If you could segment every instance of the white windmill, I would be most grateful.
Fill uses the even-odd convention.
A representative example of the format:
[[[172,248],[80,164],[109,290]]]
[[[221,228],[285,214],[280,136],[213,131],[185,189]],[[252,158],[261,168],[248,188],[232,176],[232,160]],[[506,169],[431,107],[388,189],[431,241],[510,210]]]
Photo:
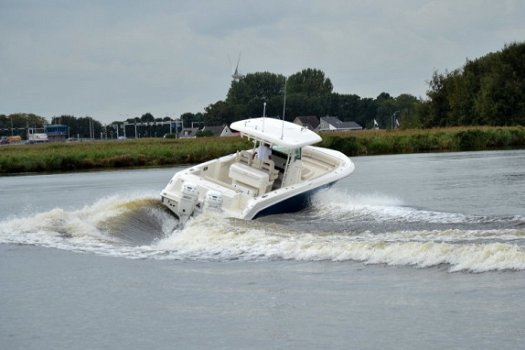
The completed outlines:
[[[234,81],[237,81],[244,77],[239,71],[239,66],[241,55],[241,53],[239,53],[237,63],[234,70],[233,67],[232,62],[229,55],[228,54],[228,59],[232,68],[232,77]]]

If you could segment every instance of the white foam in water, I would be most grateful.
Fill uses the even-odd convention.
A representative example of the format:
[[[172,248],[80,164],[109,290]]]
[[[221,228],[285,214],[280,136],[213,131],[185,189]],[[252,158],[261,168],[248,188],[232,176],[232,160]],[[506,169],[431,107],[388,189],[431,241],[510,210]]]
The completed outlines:
[[[386,233],[365,232],[358,234],[315,231],[305,232],[261,221],[248,221],[228,219],[209,213],[190,220],[184,228],[170,232],[174,222],[171,216],[158,208],[158,200],[152,196],[117,196],[106,198],[78,210],[68,211],[59,208],[27,217],[10,219],[0,222],[0,243],[33,245],[131,258],[222,260],[263,260],[284,259],[308,261],[358,261],[367,264],[384,264],[396,266],[413,266],[423,268],[447,264],[450,271],[466,271],[479,272],[499,270],[525,270],[525,229],[498,229],[468,230],[460,229],[397,231]],[[369,215],[378,220],[406,220],[410,218],[423,221],[428,214],[412,208],[403,208],[400,200],[379,195],[347,197],[334,191],[321,193],[314,200],[315,209],[322,211],[319,215],[333,215],[336,219],[359,213]],[[134,246],[114,235],[108,227],[114,218],[124,218],[116,223],[126,223],[129,214],[131,220],[141,206],[146,208],[149,221],[142,217],[136,218],[141,222],[161,222],[157,225],[140,227],[141,230],[156,229],[159,238],[148,244]],[[461,215],[442,213],[442,218],[451,221],[460,219]]]
[[[312,197],[312,205],[318,213],[317,215],[322,218],[331,219],[343,220],[354,217],[370,217],[375,221],[382,222],[394,220],[400,222],[418,222],[444,224],[476,223],[489,222],[500,222],[502,218],[478,216],[469,216],[459,213],[452,213],[421,210],[415,208],[404,206],[404,202],[400,199],[393,197],[377,193],[350,193],[332,188],[318,192]],[[524,221],[525,217],[516,216],[509,219],[513,221]],[[508,218],[502,219],[508,221]]]
[[[343,218],[350,216],[370,216],[376,221],[382,221],[393,220],[409,222],[413,222],[422,221],[432,223],[457,223],[465,221],[465,216],[461,214],[433,212],[425,211],[403,206],[404,204],[402,200],[386,195],[375,193],[368,194],[350,193],[343,191],[337,191],[331,188],[317,193],[313,198],[312,204],[322,217]]]
[[[129,247],[122,247],[121,239],[109,234],[106,230],[108,220],[133,210],[135,205],[145,205],[153,198],[141,196],[136,197],[130,196],[112,196],[100,200],[79,210],[67,211],[60,208],[56,208],[46,212],[27,217],[13,218],[0,222],[0,243],[7,243],[36,245],[76,251],[86,251],[109,255],[122,255],[122,250],[129,250]],[[162,215],[158,215],[158,219],[162,219]],[[168,221],[164,219],[165,224]]]
[[[525,249],[513,243],[490,243],[480,244],[473,238],[473,242],[465,242],[464,238],[472,235],[485,238],[489,236],[500,237],[501,231],[463,232],[456,230],[442,231],[396,232],[390,235],[375,236],[368,234],[354,236],[317,233],[284,232],[284,228],[273,227],[277,231],[271,231],[251,222],[242,223],[211,217],[202,216],[190,222],[186,228],[159,242],[157,248],[183,258],[219,260],[228,259],[281,259],[304,260],[360,261],[369,264],[405,265],[421,267],[429,267],[444,264],[451,265],[450,271],[470,271],[477,272],[512,269],[517,270],[525,269]],[[507,230],[505,236],[511,239],[524,239],[525,231]]]

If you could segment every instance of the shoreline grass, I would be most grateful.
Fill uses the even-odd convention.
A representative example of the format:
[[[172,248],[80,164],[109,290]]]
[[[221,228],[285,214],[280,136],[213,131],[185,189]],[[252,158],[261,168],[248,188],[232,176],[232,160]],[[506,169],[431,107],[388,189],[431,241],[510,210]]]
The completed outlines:
[[[154,167],[198,163],[232,153],[250,146],[248,142],[239,138],[211,138],[176,140],[169,139],[150,139],[118,141],[95,141],[75,143],[55,143],[28,145],[11,145],[0,148],[0,175],[22,173],[74,171],[101,169],[115,169],[139,167]]]
[[[194,139],[148,139],[117,141],[98,141],[75,143],[55,143],[32,145],[12,145],[0,147],[0,175],[27,173],[58,172],[145,167],[156,167],[198,163],[251,147],[251,143],[245,139],[234,137],[207,137]],[[338,150],[349,156],[434,152],[509,149],[525,148],[525,127],[456,127],[454,128],[398,130],[366,130],[357,132],[333,133],[322,133],[323,141],[317,145]]]
[[[395,154],[416,153],[472,151],[525,148],[525,127],[460,127],[429,129],[383,130],[370,130],[348,133],[322,133],[323,140],[320,144],[321,146],[336,149],[350,156]]]

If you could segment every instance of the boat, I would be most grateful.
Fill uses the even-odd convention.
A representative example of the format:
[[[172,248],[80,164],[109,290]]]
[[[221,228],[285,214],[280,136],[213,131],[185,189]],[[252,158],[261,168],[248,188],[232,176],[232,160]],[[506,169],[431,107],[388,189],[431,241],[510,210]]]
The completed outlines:
[[[355,167],[352,161],[345,155],[338,151],[313,145],[323,140],[318,134],[300,125],[282,120],[262,116],[231,123],[230,128],[240,133],[241,137],[248,138],[253,144],[252,149],[240,150],[235,153],[205,162],[175,173],[160,195],[162,203],[174,213],[183,224],[191,217],[207,211],[219,213],[223,216],[249,220],[268,215],[302,210],[307,206],[313,193],[350,175]],[[265,154],[261,154],[260,150],[265,147],[269,149]]]

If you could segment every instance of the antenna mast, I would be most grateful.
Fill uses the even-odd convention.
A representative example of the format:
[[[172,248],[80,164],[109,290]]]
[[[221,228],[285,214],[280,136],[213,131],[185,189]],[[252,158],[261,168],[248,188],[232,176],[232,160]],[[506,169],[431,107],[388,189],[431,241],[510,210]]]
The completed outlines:
[[[286,104],[287,82],[287,78],[285,78],[284,91],[283,109],[282,118],[282,125],[281,136],[281,140],[283,139],[284,133],[284,129],[285,111]]]
[[[264,102],[263,105],[263,114],[262,119],[263,117],[262,122],[262,132],[264,132],[264,123],[266,115],[266,102]]]

